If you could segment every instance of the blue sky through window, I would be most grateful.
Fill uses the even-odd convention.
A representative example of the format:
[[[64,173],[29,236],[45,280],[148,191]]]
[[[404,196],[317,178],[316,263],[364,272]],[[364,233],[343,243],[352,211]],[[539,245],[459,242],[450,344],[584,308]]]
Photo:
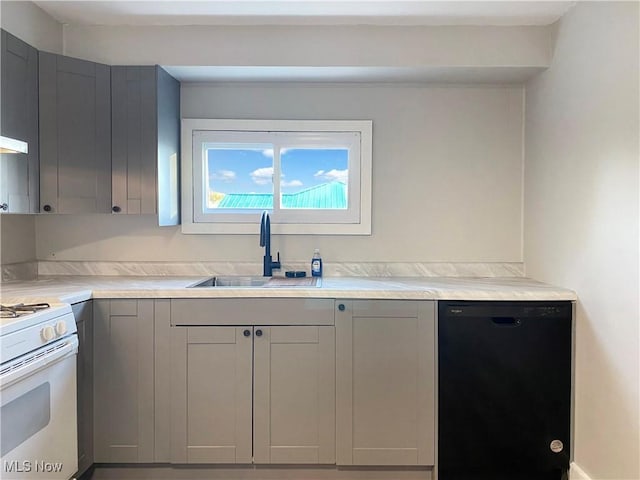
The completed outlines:
[[[272,193],[273,153],[272,149],[242,148],[233,149],[211,148],[207,150],[208,172],[209,176],[208,183],[209,191],[226,194],[237,193]],[[283,149],[281,151],[281,193],[294,193],[319,185],[336,181],[347,183],[349,149],[321,149],[299,148]]]

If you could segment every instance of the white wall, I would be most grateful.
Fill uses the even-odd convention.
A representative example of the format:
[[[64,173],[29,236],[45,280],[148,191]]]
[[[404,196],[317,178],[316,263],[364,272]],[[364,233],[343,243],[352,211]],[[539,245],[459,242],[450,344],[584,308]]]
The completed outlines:
[[[525,201],[525,261],[527,275],[576,290],[579,297],[577,324],[575,442],[575,462],[593,479],[637,480],[640,476],[639,324],[639,128],[639,3],[579,2],[562,20],[559,29],[554,59],[551,68],[526,86]]]
[[[182,86],[182,117],[306,119],[373,119],[373,235],[369,237],[355,236],[274,236],[274,249],[279,249],[285,261],[309,261],[314,248],[321,248],[324,261],[410,261],[521,262],[521,228],[523,95],[521,88],[447,88],[407,86],[272,84],[201,85]],[[178,228],[157,228],[152,217],[103,216],[38,216],[37,221],[37,257],[48,260],[92,260],[259,261],[261,253],[257,234],[244,236],[182,235]]]
[[[4,1],[0,2],[0,21],[1,27],[17,37],[39,49],[57,53],[62,53],[62,26],[32,2]],[[35,243],[35,217],[24,215],[0,215],[0,263],[5,264],[34,260],[36,256]]]
[[[35,216],[24,215],[4,214],[0,216],[0,263],[5,264],[24,262],[34,260],[36,256],[35,239]]]
[[[38,49],[56,53],[62,53],[63,49],[63,36],[62,25],[55,20],[31,1],[11,1],[3,0],[0,3],[0,22],[3,29]]]
[[[549,34],[549,27],[541,26],[507,27],[447,26],[219,26],[86,26],[70,25],[65,28],[65,54],[109,64],[146,64],[208,66],[271,66],[426,67],[499,67],[520,66],[525,67],[548,66],[552,50],[552,38]]]

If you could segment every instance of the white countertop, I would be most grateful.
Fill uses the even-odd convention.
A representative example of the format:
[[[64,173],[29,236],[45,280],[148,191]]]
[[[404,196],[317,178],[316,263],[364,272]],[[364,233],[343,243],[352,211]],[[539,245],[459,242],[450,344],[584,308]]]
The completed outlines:
[[[323,277],[320,287],[279,287],[275,288],[253,287],[240,287],[190,288],[186,287],[207,278],[202,276],[164,276],[160,277],[108,276],[43,276],[36,280],[4,282],[0,286],[0,300],[3,304],[34,300],[41,301],[75,303],[94,298],[335,298],[437,300],[576,300],[576,293],[564,288],[556,287],[527,278],[472,278],[450,277]]]

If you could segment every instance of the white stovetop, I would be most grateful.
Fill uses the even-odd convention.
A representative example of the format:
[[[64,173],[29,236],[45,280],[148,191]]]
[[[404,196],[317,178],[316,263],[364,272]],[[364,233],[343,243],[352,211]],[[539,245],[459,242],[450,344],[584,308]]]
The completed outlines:
[[[206,278],[202,276],[165,276],[161,277],[139,276],[44,276],[32,281],[20,281],[4,282],[0,287],[0,300],[5,303],[30,300],[74,303],[94,298],[295,298],[425,299],[482,300],[576,300],[576,292],[560,287],[556,287],[527,278],[477,278],[441,277],[324,277],[320,287],[240,288],[227,287],[205,288],[186,288],[191,285]]]

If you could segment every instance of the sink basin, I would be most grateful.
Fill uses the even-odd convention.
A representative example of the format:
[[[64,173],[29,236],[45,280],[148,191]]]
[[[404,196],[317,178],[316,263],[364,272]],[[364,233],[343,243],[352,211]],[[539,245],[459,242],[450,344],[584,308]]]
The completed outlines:
[[[290,278],[278,277],[249,276],[215,276],[189,286],[186,288],[202,288],[223,287],[246,288],[266,287],[281,288],[320,287],[321,283],[319,278],[315,277]]]
[[[215,287],[260,287],[266,284],[271,279],[270,277],[256,276],[215,276],[217,277],[212,277],[198,283],[188,286],[188,288]]]

